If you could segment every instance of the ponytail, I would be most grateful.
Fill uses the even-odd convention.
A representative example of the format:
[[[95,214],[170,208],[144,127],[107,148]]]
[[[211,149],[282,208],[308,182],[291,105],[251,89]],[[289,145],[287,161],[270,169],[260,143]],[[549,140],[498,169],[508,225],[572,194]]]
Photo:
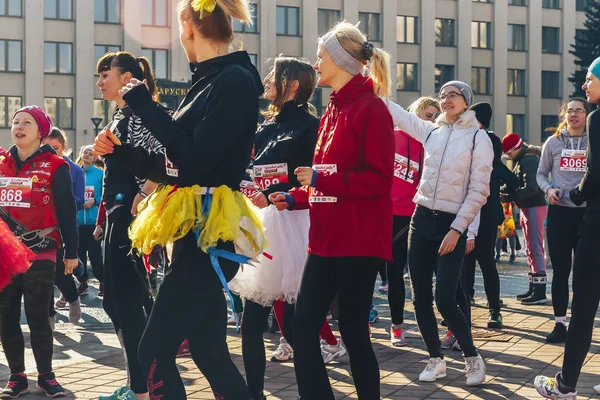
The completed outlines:
[[[140,65],[143,75],[143,79],[145,79],[148,86],[149,91],[153,98],[157,98],[158,94],[158,90],[153,72],[148,59],[143,56],[135,58]]]
[[[180,21],[186,21],[192,24],[201,34],[204,38],[218,42],[231,43],[234,38],[232,23],[232,17],[246,24],[252,24],[252,17],[246,0],[180,0],[178,7]]]
[[[374,85],[375,93],[380,96],[384,96],[386,99],[390,97],[391,81],[391,76],[389,64],[390,64],[390,55],[385,51],[378,48],[374,48],[368,68],[370,77],[372,78]]]
[[[124,74],[128,72],[135,78],[141,81],[146,80],[150,93],[156,102],[158,99],[158,90],[153,72],[149,60],[145,57],[136,57],[130,53],[125,51],[120,51],[118,52],[109,52],[99,59],[97,66],[97,72],[100,73],[107,71],[114,67],[119,69],[119,74]]]

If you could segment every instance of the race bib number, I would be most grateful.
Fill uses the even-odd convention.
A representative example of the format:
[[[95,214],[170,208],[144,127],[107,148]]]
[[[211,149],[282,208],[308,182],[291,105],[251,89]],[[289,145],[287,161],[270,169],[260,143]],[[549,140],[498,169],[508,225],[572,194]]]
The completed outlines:
[[[94,200],[95,189],[94,186],[86,186],[85,189],[85,201]]]
[[[276,164],[253,166],[254,174],[254,179],[256,183],[263,191],[272,185],[282,183],[289,183],[288,172],[288,167],[287,163],[280,163]]]
[[[165,160],[166,174],[169,176],[174,177],[178,177],[179,170],[177,166],[171,162],[165,154]]]
[[[585,172],[587,165],[586,150],[577,150],[563,149],[561,153],[560,166],[560,170],[562,171],[581,172]]]
[[[333,203],[337,202],[337,197],[329,196],[325,196],[322,192],[318,191],[313,188],[311,196],[309,198],[309,203]],[[337,164],[316,164],[318,165],[313,165],[313,169],[317,172],[322,172],[337,173]]]
[[[413,184],[415,179],[418,175],[419,168],[419,164],[416,162],[411,160],[409,165],[407,158],[399,154],[395,154],[394,169],[394,176],[412,184]]]
[[[6,207],[10,207],[31,208],[32,183],[32,178],[20,178],[2,177],[0,180],[0,206]]]
[[[254,182],[245,180],[240,183],[240,192],[246,196],[250,198],[252,196],[257,192],[257,188]]]

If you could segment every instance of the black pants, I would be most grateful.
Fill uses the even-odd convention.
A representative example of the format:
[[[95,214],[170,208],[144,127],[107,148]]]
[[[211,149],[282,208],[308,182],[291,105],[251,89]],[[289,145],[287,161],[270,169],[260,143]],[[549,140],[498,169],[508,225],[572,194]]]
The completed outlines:
[[[573,254],[576,251],[583,222],[583,217],[585,213],[585,208],[575,208],[551,205],[548,209],[547,226],[547,230],[548,250],[553,270],[552,287],[552,302],[555,316],[560,317],[566,316],[569,299],[569,284],[568,282],[571,271]]]
[[[55,275],[55,262],[47,260],[43,260],[34,262],[26,273],[18,275],[12,281],[0,294],[0,337],[3,349],[8,361],[9,367],[12,374],[23,373],[25,369],[25,358],[24,354],[25,346],[23,334],[20,324],[21,310],[21,299],[24,298],[24,307],[28,325],[30,329],[30,340],[39,373],[45,373],[52,370],[53,336],[48,317],[48,303],[53,290]]]
[[[600,280],[600,253],[597,246],[600,242],[600,224],[584,222],[580,240],[575,255],[573,267],[573,298],[571,310],[571,320],[569,326],[562,371],[563,381],[567,386],[576,387],[580,372],[591,344],[594,322],[600,299],[600,292],[597,287]]]
[[[272,307],[265,307],[250,300],[246,300],[242,322],[242,349],[244,365],[249,393],[252,398],[259,398],[259,396],[264,390],[264,384],[266,364],[266,357],[263,336],[264,327],[266,323]],[[293,334],[292,321],[295,305],[285,302],[283,314],[283,327],[282,332],[289,345],[293,346]]]
[[[147,311],[145,307],[151,300],[151,295],[147,273],[142,261],[137,257],[131,255],[131,243],[127,231],[132,219],[129,206],[121,206],[108,215],[105,248],[104,287],[105,291],[103,302],[104,309],[110,318],[117,333],[121,332],[129,370],[131,390],[139,394],[147,392],[147,375],[143,372],[137,356],[138,347],[147,322]]]
[[[368,318],[373,296],[373,290],[378,271],[384,261],[373,257],[323,257],[309,254],[304,269],[293,322],[294,328],[294,358],[295,370],[300,398],[308,400],[333,400],[334,396],[332,390],[321,354],[319,342],[320,331],[334,297],[338,294],[339,308],[339,330],[349,353],[351,370],[359,400],[374,400],[380,398],[379,369],[378,363],[372,348],[368,326]]]
[[[68,303],[72,303],[79,299],[77,292],[77,289],[74,278],[72,274],[65,275],[64,254],[65,256],[64,247],[57,250],[57,255],[55,271],[55,284]],[[52,317],[56,315],[56,311],[54,307],[54,291],[51,291],[49,296],[50,302],[48,310],[48,316]]]
[[[78,255],[83,265],[83,274],[77,279],[81,282],[87,282],[89,278],[87,268],[88,255],[95,278],[99,280],[100,283],[103,283],[103,264],[101,242],[94,239],[93,234],[96,225],[81,225],[79,228],[79,242]]]
[[[450,230],[450,225],[456,217],[452,214],[434,212],[422,206],[418,206],[412,218],[409,236],[409,249],[408,254],[411,279],[413,290],[413,301],[418,325],[429,353],[430,357],[442,357],[440,340],[438,334],[437,322],[433,308],[432,282],[434,272],[436,276],[435,299],[438,310],[447,323],[462,349],[465,357],[476,356],[477,352],[474,346],[469,325],[464,314],[457,305],[457,288],[461,273],[461,267],[465,251],[466,235],[460,237],[453,252],[440,257],[438,251],[445,236]]]
[[[176,364],[176,355],[181,342],[187,337],[193,360],[209,382],[213,390],[228,400],[249,400],[248,388],[242,376],[231,359],[227,344],[227,307],[221,283],[211,264],[209,256],[198,248],[194,234],[191,233],[174,244],[172,264],[168,270],[161,286],[139,348],[139,357],[147,380],[151,398],[176,399],[186,399],[186,392]],[[239,268],[239,264],[223,259],[218,259],[227,281],[232,280]],[[222,247],[233,252],[233,245],[229,243]]]
[[[387,264],[387,273],[389,285],[388,298],[392,320],[392,324],[397,325],[402,324],[404,320],[404,310],[406,290],[403,275],[408,256],[408,234],[411,218],[406,216],[395,216],[393,218],[393,262]]]
[[[465,256],[463,263],[462,286],[469,300],[474,297],[475,291],[474,287],[475,283],[475,277],[476,261],[479,265],[483,276],[483,281],[489,308],[491,310],[500,311],[500,282],[497,268],[495,260],[495,248],[497,233],[497,228],[492,219],[486,220],[482,219],[477,236],[475,240],[475,247],[473,251]]]

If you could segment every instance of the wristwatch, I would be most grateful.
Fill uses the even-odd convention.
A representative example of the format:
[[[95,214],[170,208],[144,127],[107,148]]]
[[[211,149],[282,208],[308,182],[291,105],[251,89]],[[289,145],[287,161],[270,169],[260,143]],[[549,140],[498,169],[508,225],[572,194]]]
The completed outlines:
[[[463,235],[463,232],[462,232],[455,228],[449,228],[452,230],[456,232],[461,236]]]

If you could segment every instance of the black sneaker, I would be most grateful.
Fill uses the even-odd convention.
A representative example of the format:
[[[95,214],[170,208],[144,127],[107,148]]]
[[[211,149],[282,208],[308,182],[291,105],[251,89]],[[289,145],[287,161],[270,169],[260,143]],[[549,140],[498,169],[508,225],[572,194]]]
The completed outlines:
[[[49,372],[38,377],[37,387],[44,392],[47,396],[52,398],[57,397],[61,397],[66,395],[66,391],[62,387],[56,380],[55,374],[53,372]]]
[[[6,386],[0,393],[0,398],[8,398],[15,399],[24,394],[29,392],[28,380],[26,376],[22,375],[17,375],[13,374],[10,377],[8,382]]]
[[[503,328],[503,321],[501,313],[499,311],[491,310],[487,326],[490,328],[500,329]]]
[[[546,343],[554,343],[552,344],[562,343],[566,342],[567,334],[567,330],[566,326],[562,323],[556,323],[554,328],[552,332],[548,335],[546,339]]]

